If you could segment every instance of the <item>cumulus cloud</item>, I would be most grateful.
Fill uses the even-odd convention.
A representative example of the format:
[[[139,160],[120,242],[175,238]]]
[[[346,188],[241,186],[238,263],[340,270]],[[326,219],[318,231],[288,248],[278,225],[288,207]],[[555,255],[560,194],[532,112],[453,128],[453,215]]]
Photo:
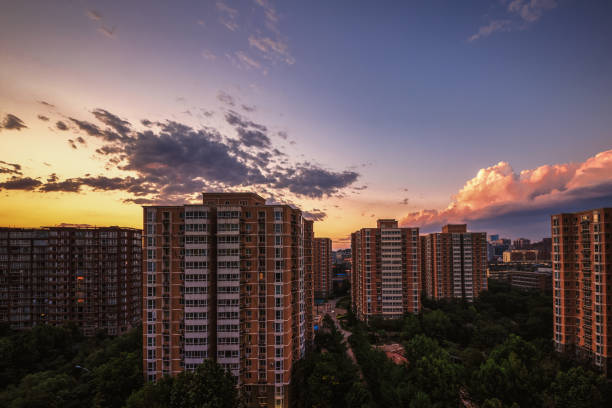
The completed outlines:
[[[14,130],[20,130],[27,127],[23,121],[19,118],[16,116],[12,114],[7,114],[4,119],[2,123],[0,125],[0,129],[5,128],[3,129]]]
[[[426,209],[409,214],[401,220],[402,225],[412,225],[424,227],[434,227],[451,222],[469,222],[481,220],[510,219],[512,215],[545,214],[549,215],[555,212],[584,208],[612,199],[612,149],[597,154],[581,163],[572,163],[545,165],[532,169],[515,172],[508,162],[500,162],[492,166],[480,169],[474,178],[470,179],[452,198],[447,208],[441,210],[433,209]]]

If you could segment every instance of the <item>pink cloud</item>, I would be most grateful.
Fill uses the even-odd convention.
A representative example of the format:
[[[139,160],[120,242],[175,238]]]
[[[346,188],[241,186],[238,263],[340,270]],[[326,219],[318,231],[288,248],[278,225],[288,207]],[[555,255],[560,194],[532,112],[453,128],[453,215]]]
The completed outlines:
[[[578,195],[585,198],[591,198],[604,193],[607,189],[595,187],[609,185],[612,181],[612,150],[607,150],[589,158],[581,163],[572,163],[545,165],[532,169],[515,172],[509,163],[503,161],[489,167],[480,169],[475,177],[467,181],[457,194],[453,195],[447,208],[439,210],[435,209],[427,209],[410,213],[401,220],[402,225],[424,226],[449,222],[457,222],[487,218],[491,218],[511,212],[537,210],[549,207],[553,204],[557,206],[575,199]]]

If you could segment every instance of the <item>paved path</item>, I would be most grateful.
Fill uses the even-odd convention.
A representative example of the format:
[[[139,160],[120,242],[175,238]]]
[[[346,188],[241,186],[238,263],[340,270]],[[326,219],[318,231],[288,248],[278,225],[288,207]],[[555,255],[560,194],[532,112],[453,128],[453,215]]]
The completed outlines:
[[[337,315],[345,315],[347,311],[344,309],[339,309],[335,306],[340,299],[333,299],[325,304],[330,304],[331,310],[325,312],[330,315],[333,319],[334,323],[343,336],[347,347],[347,353],[348,355],[358,367],[359,367],[349,342],[348,339],[352,333],[342,328],[337,318]]]

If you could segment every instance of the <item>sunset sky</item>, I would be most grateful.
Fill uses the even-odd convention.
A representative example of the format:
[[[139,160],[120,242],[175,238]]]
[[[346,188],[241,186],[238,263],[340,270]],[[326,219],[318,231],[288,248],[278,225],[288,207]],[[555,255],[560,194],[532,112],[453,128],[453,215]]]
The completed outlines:
[[[32,1],[4,1],[0,7],[0,226],[36,226],[72,223],[141,227],[142,204],[198,202],[201,191],[255,191],[272,202],[293,203],[317,219],[315,235],[332,237],[336,248],[348,247],[349,232],[375,224],[377,218],[396,218],[405,226],[419,226],[423,232],[436,231],[445,222],[468,222],[468,229],[538,239],[549,235],[549,214],[612,205],[612,2],[572,0],[298,1]]]

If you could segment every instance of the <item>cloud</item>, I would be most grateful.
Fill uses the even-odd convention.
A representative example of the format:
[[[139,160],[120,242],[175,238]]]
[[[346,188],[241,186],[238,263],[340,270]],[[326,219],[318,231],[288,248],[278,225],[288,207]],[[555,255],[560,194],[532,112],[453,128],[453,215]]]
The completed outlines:
[[[260,69],[262,68],[261,64],[252,58],[247,55],[242,51],[238,51],[234,53],[234,58],[228,56],[233,63],[240,68],[251,69]],[[267,72],[265,69],[263,73]]]
[[[469,38],[468,41],[471,42],[481,38],[489,36],[495,32],[502,31],[510,31],[512,22],[509,20],[492,20],[488,25],[480,27],[477,33],[476,33]]]
[[[217,95],[217,99],[221,102],[229,106],[234,107],[236,104],[234,97],[233,97],[229,94],[223,91],[218,91]]]
[[[95,109],[92,113],[99,121],[105,124],[113,129],[122,136],[126,137],[128,132],[131,130],[131,126],[129,122],[121,119],[117,116],[103,109]]]
[[[252,121],[233,111],[226,112],[226,121],[235,128],[238,138],[224,136],[218,130],[209,127],[195,129],[182,123],[171,120],[141,123],[155,125],[141,130],[134,129],[128,121],[104,109],[95,109],[92,113],[104,126],[73,117],[69,119],[78,135],[67,142],[75,149],[87,144],[87,137],[98,138],[95,154],[105,161],[106,169],[119,171],[125,175],[110,178],[103,175],[74,177],[61,180],[55,174],[45,177],[46,181],[22,178],[21,169],[0,161],[0,173],[14,177],[1,182],[4,189],[35,191],[43,193],[61,192],[78,193],[87,188],[96,191],[120,191],[128,194],[126,202],[148,202],[165,203],[191,201],[200,191],[225,190],[256,191],[286,199],[285,194],[315,198],[339,194],[341,190],[350,186],[360,175],[351,171],[334,171],[306,162],[290,165],[285,153],[274,147],[267,133],[267,126]]]
[[[326,212],[323,211],[316,208],[309,211],[302,211],[303,216],[307,219],[315,221],[323,221],[327,216]]]
[[[245,118],[235,111],[230,110],[225,114],[225,118],[228,124],[238,127],[247,128],[249,127],[254,128],[263,132],[267,132],[267,127],[263,125],[256,123]]]
[[[37,101],[41,104],[48,107],[54,108],[55,106],[52,104],[45,101]]]
[[[23,175],[21,171],[22,168],[21,165],[15,163],[11,163],[0,160],[0,174],[8,174],[19,175]]]
[[[556,8],[558,4],[555,0],[511,0],[508,4],[505,11],[511,18],[498,19],[492,20],[486,25],[479,28],[478,32],[469,37],[467,41],[471,42],[486,37],[496,32],[505,32],[523,29],[528,25],[534,23],[539,20],[546,11]]]
[[[62,121],[57,121],[56,124],[56,128],[60,130],[64,131],[68,130],[68,126]]]
[[[87,17],[94,21],[98,21],[102,19],[102,15],[98,12],[94,10],[88,10],[86,13]]]
[[[113,27],[112,29],[105,26],[103,26],[98,28],[98,31],[104,35],[109,38],[114,39],[116,38],[116,27]]]
[[[408,205],[409,201],[409,199],[407,198],[405,198],[399,203],[403,205]]]
[[[12,114],[7,114],[4,119],[2,123],[0,125],[0,129],[5,128],[3,129],[14,130],[20,130],[27,127],[21,119],[16,116]]]
[[[281,139],[286,140],[288,139],[288,135],[286,131],[281,131],[277,132],[277,134]]]
[[[49,121],[49,117],[48,117],[44,115],[39,114],[37,117],[39,117],[37,118],[43,121]]]
[[[503,161],[489,167],[480,169],[474,178],[470,179],[453,197],[447,208],[441,210],[427,209],[411,213],[401,220],[402,225],[411,225],[423,227],[436,227],[449,222],[468,222],[482,225],[487,219],[490,225],[494,224],[496,219],[509,221],[507,227],[514,223],[514,227],[521,225],[525,227],[519,216],[528,221],[530,214],[540,216],[543,223],[548,222],[547,216],[555,212],[588,209],[592,205],[609,205],[612,198],[612,149],[597,154],[581,163],[572,163],[545,165],[536,168],[515,172],[509,163]]]
[[[256,111],[256,106],[254,105],[250,105],[242,104],[241,106],[243,110],[250,113]]]
[[[268,59],[274,61],[282,61],[289,65],[293,65],[295,63],[295,59],[289,52],[287,43],[280,39],[273,39],[269,37],[251,35],[249,38],[249,42],[250,46],[258,50]]]
[[[262,132],[258,130],[249,130],[242,128],[238,128],[237,131],[239,135],[241,141],[245,146],[259,148],[259,149],[268,148],[271,146],[271,142],[267,135]]]
[[[539,20],[543,13],[546,11],[557,7],[557,3],[556,0],[512,0],[508,6],[508,11],[509,11],[518,15],[526,22],[531,23]]]
[[[234,9],[220,1],[215,4],[221,15],[219,22],[226,27],[229,31],[236,31],[239,27],[236,21],[238,13],[237,9]]]
[[[289,172],[277,172],[274,176],[275,181],[271,184],[277,188],[286,188],[294,194],[314,198],[321,198],[324,196],[330,196],[336,193],[341,189],[346,187],[358,180],[359,174],[352,171],[336,172],[328,170],[307,163],[305,164],[299,164]]]
[[[31,191],[35,189],[43,183],[38,180],[27,177],[18,177],[14,176],[4,182],[0,182],[0,190],[4,189],[7,190],[18,190]]]
[[[218,57],[215,54],[208,50],[203,50],[201,53],[202,57],[203,57],[208,60],[214,60]]]

